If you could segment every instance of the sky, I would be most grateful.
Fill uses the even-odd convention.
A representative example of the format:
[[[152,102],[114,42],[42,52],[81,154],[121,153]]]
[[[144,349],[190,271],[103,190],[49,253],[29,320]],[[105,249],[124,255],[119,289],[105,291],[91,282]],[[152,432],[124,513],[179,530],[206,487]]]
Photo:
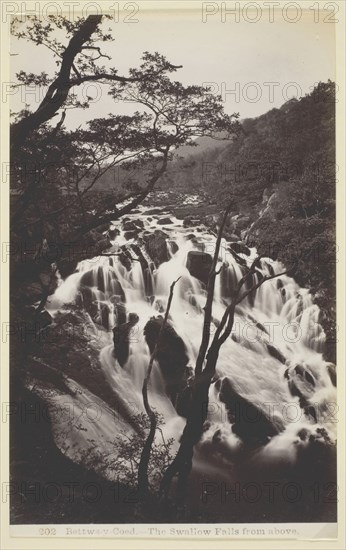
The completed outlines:
[[[114,37],[114,41],[102,44],[102,50],[113,58],[112,65],[118,69],[118,74],[127,75],[128,68],[138,66],[143,51],[158,52],[165,55],[173,64],[184,66],[175,73],[174,78],[185,84],[209,85],[215,93],[220,93],[223,98],[225,111],[229,114],[239,112],[241,118],[256,117],[275,107],[279,107],[291,97],[299,97],[310,92],[318,81],[335,80],[335,24],[315,21],[312,12],[304,12],[300,22],[290,23],[278,16],[273,23],[269,22],[269,15],[252,24],[242,18],[237,24],[233,19],[222,22],[220,14],[209,16],[206,22],[202,21],[200,10],[183,13],[181,11],[137,13],[133,18],[139,21],[135,23],[125,22],[121,15],[118,22],[106,20],[102,27]],[[25,41],[11,38],[11,79],[15,80],[15,73],[22,70],[34,73],[44,71],[51,75],[56,67],[50,51],[42,46],[36,46]],[[117,103],[107,95],[107,86],[86,84],[79,93],[95,98],[87,111],[69,110],[65,125],[72,128],[84,123],[91,118],[105,116],[109,113],[124,114],[131,111],[131,106]],[[11,98],[11,109],[16,112],[27,103],[34,109],[41,99],[37,91],[19,88]],[[60,30],[55,37],[67,42]]]

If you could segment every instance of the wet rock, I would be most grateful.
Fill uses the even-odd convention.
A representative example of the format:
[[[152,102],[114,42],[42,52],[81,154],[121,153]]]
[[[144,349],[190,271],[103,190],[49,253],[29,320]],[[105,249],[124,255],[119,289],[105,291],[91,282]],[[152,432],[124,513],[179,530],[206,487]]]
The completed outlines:
[[[249,290],[255,286],[259,281],[259,280],[263,278],[263,274],[257,270],[255,272],[248,276],[248,277],[245,284],[247,290]],[[248,296],[248,297],[249,302],[253,308],[255,300],[256,294],[256,290],[253,290]]]
[[[278,290],[279,288],[279,290],[283,288],[283,286],[284,286],[282,281],[279,277],[279,279],[277,279],[276,286]]]
[[[85,285],[83,286],[91,287],[95,286],[95,282],[94,273],[91,269],[90,271],[85,272],[82,276],[80,280],[80,285]]]
[[[240,254],[244,254],[248,256],[250,256],[251,253],[249,249],[243,242],[239,241],[238,242],[234,242],[230,244],[230,247],[235,253]]]
[[[166,218],[159,219],[157,222],[158,225],[166,225],[173,224],[173,221],[168,217],[164,217]]]
[[[126,246],[123,245],[118,256],[119,260],[122,264],[127,270],[128,271],[130,271],[132,267],[132,259],[130,254]]]
[[[144,213],[147,215],[163,214],[164,213],[164,209],[158,208],[153,208],[148,210]]]
[[[144,281],[145,290],[146,296],[150,296],[153,292],[153,289],[151,273],[149,265],[147,260],[144,256],[140,247],[140,246],[134,243],[131,247],[138,259],[141,265]]]
[[[299,364],[300,365],[294,365],[288,368],[285,372],[285,376],[288,381],[288,385],[291,395],[299,398],[300,406],[304,409],[309,406],[309,399],[313,396],[315,389],[315,380],[313,375],[307,367]]]
[[[304,407],[304,414],[316,423],[317,423],[317,415],[315,407],[311,405],[306,405],[308,406]]]
[[[99,310],[97,315],[95,321],[102,326],[107,330],[111,329],[110,328],[109,323],[109,317],[110,309],[108,304],[106,303],[100,303],[99,306]]]
[[[129,230],[131,231],[126,231],[124,234],[124,236],[126,240],[135,239],[137,237],[138,233],[138,231],[136,230]]]
[[[165,382],[166,392],[169,396],[174,404],[175,404],[178,393],[182,391],[186,383],[184,379],[185,371],[188,362],[188,358],[184,342],[172,326],[168,322],[165,327],[161,336],[159,345],[156,357],[160,367]],[[163,322],[163,317],[159,316],[149,320],[145,326],[144,333],[150,352],[152,353],[156,344],[161,326]]]
[[[137,231],[138,228],[137,227],[134,221],[129,221],[131,220],[123,222],[123,230],[126,231]]]
[[[97,272],[97,287],[101,292],[105,293],[106,288],[105,275],[103,268],[103,267],[99,266]]]
[[[116,321],[118,326],[122,324],[126,323],[127,312],[126,305],[118,300],[118,296],[115,296],[111,298],[112,302],[114,298],[116,302],[113,302],[115,306],[116,317]]]
[[[337,376],[336,369],[336,365],[332,363],[328,363],[327,366],[328,373],[332,382],[332,383],[336,388],[337,382]]]
[[[88,312],[93,320],[97,314],[98,309],[96,303],[94,299],[94,294],[89,286],[80,286],[80,289],[75,301],[77,306],[84,308]]]
[[[304,377],[308,382],[314,386],[315,386],[315,383],[313,375],[304,367],[302,365],[298,365],[294,367],[294,369],[295,373],[299,375],[299,376],[303,378]]]
[[[107,250],[111,247],[111,243],[109,239],[110,238],[105,237],[105,238],[99,240],[95,245],[95,249],[94,251],[96,256],[99,254],[101,254]]]
[[[302,428],[302,429],[298,431],[297,435],[302,441],[306,441],[308,438],[310,434],[308,430],[306,428]]]
[[[172,254],[175,254],[179,249],[179,248],[176,242],[172,240],[169,241],[169,242],[171,249]]]
[[[303,310],[303,301],[302,297],[298,292],[297,295],[297,300],[296,315],[297,317],[302,314]]]
[[[108,339],[105,331],[96,328],[85,311],[76,309],[68,312],[58,312],[54,319],[54,326],[52,325],[52,337],[45,340],[43,346],[41,341],[35,350],[35,363],[41,362],[42,367],[41,371],[47,381],[48,385],[46,389],[43,383],[37,384],[37,389],[50,398],[57,394],[61,396],[61,391],[56,386],[55,380],[51,377],[55,372],[70,378],[69,388],[75,387],[74,382],[81,385],[89,397],[97,392],[97,396],[105,401],[109,406],[114,407],[115,395],[108,383],[99,360],[101,349],[107,345]],[[61,431],[66,423],[61,422],[61,416],[54,411],[53,417],[59,421],[59,428],[57,432]],[[28,365],[28,375],[32,365]],[[34,373],[37,381],[38,372]],[[66,429],[66,431],[71,430],[71,426]],[[89,394],[87,390],[94,393]]]
[[[198,251],[189,251],[188,253],[186,266],[191,275],[199,280],[206,285],[208,281],[209,274],[213,260],[210,254],[204,252]]]
[[[271,418],[268,414],[239,393],[229,378],[218,379],[215,385],[220,392],[219,396],[221,400],[226,406],[229,420],[232,424],[232,431],[241,439],[246,443],[250,445],[264,445],[274,436],[280,433],[284,428],[283,423],[279,418],[275,417]]]
[[[143,270],[148,268],[148,263],[143,254],[140,247],[136,244],[134,242],[131,246],[132,249],[138,258],[141,264]]]
[[[135,223],[135,224],[139,229],[143,229],[144,227],[144,222],[140,219],[136,219],[134,223]]]
[[[247,264],[246,260],[237,254],[232,248],[228,248],[228,252],[232,253],[231,254],[236,260],[239,265],[245,267],[247,266]]]
[[[120,365],[123,367],[127,361],[129,354],[129,346],[131,339],[134,335],[130,333],[133,333],[134,326],[138,323],[139,319],[138,315],[134,313],[130,313],[128,322],[116,326],[112,329],[113,333],[114,354]]]
[[[269,272],[270,275],[273,276],[275,275],[274,269],[271,263],[267,263],[267,265]]]
[[[107,234],[108,238],[112,240],[114,240],[120,233],[119,229],[113,226],[112,226],[108,229]]]
[[[192,227],[200,225],[201,221],[197,218],[193,216],[186,216],[183,222],[183,227]]]
[[[122,287],[116,276],[116,273],[111,269],[105,269],[99,265],[98,271],[91,270],[83,274],[80,280],[79,290],[80,290],[82,297],[82,303],[87,310],[92,314],[89,310],[90,303],[96,299],[105,299],[105,295],[115,294],[121,297],[121,299],[125,301],[125,295]],[[95,288],[103,294],[103,298],[95,294]]]
[[[286,363],[286,359],[282,353],[277,348],[272,345],[267,343],[266,346],[268,351],[270,355],[285,365]]]
[[[137,220],[133,220],[123,221],[123,230],[126,231],[135,231],[137,232],[143,229],[144,228],[144,224],[142,220],[138,219]]]
[[[160,230],[155,230],[154,233],[143,235],[143,239],[145,243],[145,247],[148,254],[153,261],[156,267],[158,267],[164,262],[169,261],[169,256],[167,248],[166,240],[168,236],[167,234]]]

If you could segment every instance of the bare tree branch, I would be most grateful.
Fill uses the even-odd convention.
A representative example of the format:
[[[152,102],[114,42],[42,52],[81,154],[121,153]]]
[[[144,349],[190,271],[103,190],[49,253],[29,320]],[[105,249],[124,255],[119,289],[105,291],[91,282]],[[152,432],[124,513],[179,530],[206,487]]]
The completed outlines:
[[[152,446],[154,439],[157,426],[157,422],[156,415],[150,405],[148,397],[148,387],[152,370],[154,360],[155,360],[162,336],[167,323],[169,313],[173,297],[174,288],[176,284],[180,279],[180,277],[172,283],[170,287],[170,292],[164,318],[162,322],[155,346],[150,358],[146,376],[143,384],[142,391],[144,406],[150,421],[150,430],[142,451],[138,471],[138,487],[141,497],[144,498],[148,495],[149,489],[148,472],[148,468]]]
[[[217,238],[215,248],[213,259],[208,278],[207,287],[207,298],[204,310],[204,320],[201,344],[196,362],[195,372],[197,376],[201,372],[208,346],[210,337],[210,326],[212,314],[212,306],[214,295],[216,272],[216,267],[218,260],[219,253],[222,236],[226,221],[231,208],[232,203],[230,203],[226,209],[224,214]]]
[[[244,284],[257,270],[262,256],[257,256],[250,267],[237,284],[232,296],[231,302],[227,307],[218,326],[210,346],[206,354],[206,363],[203,371],[195,372],[195,380],[193,386],[187,421],[180,440],[180,446],[175,457],[166,470],[162,478],[160,488],[160,496],[167,497],[174,477],[178,475],[177,490],[177,503],[183,505],[188,485],[188,479],[191,471],[194,448],[202,436],[204,423],[206,419],[209,399],[209,389],[215,374],[220,349],[231,333],[233,327],[236,304],[238,304],[268,280],[281,276],[289,272],[290,270],[264,277],[244,293],[239,295]],[[222,237],[223,225],[218,231],[218,241]],[[202,355],[205,355],[205,344],[202,338]],[[213,296],[213,288],[211,284],[208,291]],[[208,312],[208,318],[212,314]]]

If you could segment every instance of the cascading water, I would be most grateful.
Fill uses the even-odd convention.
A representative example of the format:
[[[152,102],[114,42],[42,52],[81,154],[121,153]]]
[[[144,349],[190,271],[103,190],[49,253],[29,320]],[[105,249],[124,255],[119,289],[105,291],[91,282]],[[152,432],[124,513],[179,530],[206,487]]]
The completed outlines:
[[[141,390],[150,355],[144,335],[144,328],[150,318],[164,313],[171,283],[178,278],[168,320],[185,344],[190,367],[194,367],[201,340],[206,293],[204,284],[192,275],[187,266],[190,252],[212,253],[216,238],[203,227],[197,228],[194,239],[179,219],[171,217],[172,224],[158,224],[160,217],[152,218],[142,206],[140,212],[128,216],[128,220],[141,220],[142,232],[150,234],[159,229],[168,234],[166,259],[156,269],[142,240],[125,239],[123,229],[119,226],[119,234],[113,242],[113,248],[103,256],[78,263],[76,272],[63,281],[48,302],[51,314],[73,302],[88,311],[106,340],[100,355],[100,362],[109,385],[128,409],[144,413]],[[257,456],[269,461],[285,455],[285,459],[294,462],[298,448],[308,444],[308,439],[300,437],[301,433],[320,434],[322,429],[332,443],[335,439],[335,420],[328,404],[336,402],[335,390],[322,355],[325,335],[318,321],[319,312],[308,291],[299,287],[291,277],[283,275],[279,278],[267,281],[255,292],[237,306],[232,334],[221,349],[217,369],[218,381],[228,379],[232,385],[232,392],[253,405],[255,410],[263,413],[275,432],[257,447]],[[213,383],[210,387],[208,420],[195,465],[200,468],[217,467],[212,454],[203,452],[203,445],[208,449],[215,439],[215,433],[226,455],[232,459],[244,442],[228,413],[229,403],[220,397],[220,383]],[[242,263],[251,264],[257,252],[250,249],[250,256],[239,254],[240,263],[229,250],[229,244],[223,239],[220,251],[219,265],[225,266],[216,280],[211,337],[228,303],[231,289],[243,275]],[[165,436],[174,438],[176,447],[186,420],[178,414],[165,390],[165,384],[159,365],[154,363],[149,394],[150,403],[164,418],[163,431]],[[128,359],[122,367],[113,354],[112,328],[127,321],[130,313],[136,313],[140,319],[130,332]],[[99,421],[93,438],[105,441],[109,438],[111,414],[108,410]],[[268,275],[284,271],[284,266],[269,259],[261,259],[260,275]],[[124,244],[131,253],[127,256],[129,270],[120,260]],[[132,433],[133,427],[123,415],[118,425]],[[87,446],[82,432],[78,432],[78,444],[85,450]]]

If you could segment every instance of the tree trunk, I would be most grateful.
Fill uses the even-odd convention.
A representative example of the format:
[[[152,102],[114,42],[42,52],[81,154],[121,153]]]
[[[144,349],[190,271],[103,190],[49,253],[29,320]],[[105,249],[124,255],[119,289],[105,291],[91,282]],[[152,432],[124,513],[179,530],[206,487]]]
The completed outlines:
[[[76,55],[80,52],[83,45],[89,41],[102,19],[102,15],[90,15],[82,24],[77,32],[71,39],[67,47],[62,55],[62,62],[58,76],[50,86],[43,100],[36,111],[11,126],[11,152],[18,150],[24,143],[31,133],[37,129],[44,123],[51,119],[65,103],[71,86],[70,75],[72,66]]]

